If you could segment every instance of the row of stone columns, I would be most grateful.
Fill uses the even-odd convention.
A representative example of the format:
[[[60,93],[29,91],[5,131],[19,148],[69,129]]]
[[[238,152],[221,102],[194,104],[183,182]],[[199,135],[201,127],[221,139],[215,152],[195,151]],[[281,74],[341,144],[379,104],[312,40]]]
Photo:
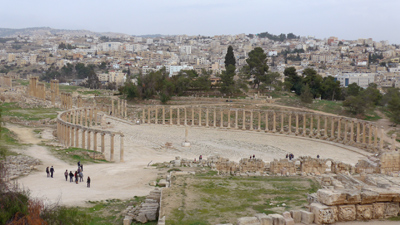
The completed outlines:
[[[106,132],[102,130],[96,129],[92,129],[88,128],[89,124],[93,121],[90,112],[94,112],[97,110],[89,108],[81,109],[68,111],[61,114],[58,121],[57,126],[57,133],[60,143],[67,147],[74,147],[97,151],[98,149],[97,136],[100,132],[101,138],[101,146],[100,144],[101,151],[104,155],[105,149],[105,143],[104,138],[106,134],[110,134],[110,161],[114,161],[114,139],[115,135],[120,135],[120,161],[123,162],[124,160],[124,135],[121,133]],[[81,143],[78,142],[81,140]]]
[[[73,105],[72,96],[70,93],[62,93],[61,96],[61,108],[66,109],[71,109]]]
[[[116,99],[116,107],[115,105],[114,98],[112,98],[111,101],[111,114],[116,117],[121,117],[126,118],[127,116],[127,100],[120,99]]]
[[[155,107],[142,108],[141,113],[141,117],[142,123],[146,123],[178,125],[202,126],[209,127],[231,128],[232,124],[234,129],[251,130],[263,131],[268,132],[302,136],[340,142],[347,144],[358,145],[383,149],[383,130],[376,125],[370,122],[341,117],[328,116],[309,113],[301,113],[283,112],[239,109],[199,107],[171,107],[157,106]]]

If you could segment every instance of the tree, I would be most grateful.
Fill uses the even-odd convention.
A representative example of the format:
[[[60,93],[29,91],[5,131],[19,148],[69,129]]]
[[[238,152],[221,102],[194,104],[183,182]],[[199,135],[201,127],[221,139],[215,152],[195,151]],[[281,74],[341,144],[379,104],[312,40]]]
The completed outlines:
[[[359,95],[355,96],[351,96],[347,97],[345,101],[343,102],[343,106],[347,108],[347,111],[351,112],[352,114],[359,115],[363,115],[365,112],[367,108],[367,105],[363,98]]]
[[[321,84],[323,79],[321,75],[317,74],[317,73],[314,69],[310,68],[306,68],[303,72],[303,84],[308,85],[309,85],[310,90],[313,95],[314,98],[319,97],[320,97],[321,93]]]
[[[253,84],[254,84],[253,88],[257,87],[258,89],[261,82],[266,80],[266,75],[268,71],[269,68],[267,64],[267,57],[262,48],[258,47],[257,47],[248,53],[249,57],[250,58],[246,59],[247,65],[244,66],[243,69],[248,78],[253,78]]]
[[[284,72],[285,80],[285,86],[287,87],[289,91],[296,91],[294,92],[298,95],[300,95],[303,87],[302,81],[302,77],[298,75],[296,69],[293,67],[287,67],[289,68],[285,68]]]
[[[362,88],[361,87],[356,84],[358,83],[351,83],[353,84],[349,84],[346,89],[346,96],[358,96],[359,94],[362,90]]]
[[[300,96],[301,101],[308,104],[312,103],[313,99],[313,94],[311,93],[311,89],[310,89],[308,84],[306,85],[305,85]]]
[[[236,66],[236,61],[233,51],[233,47],[230,45],[227,50],[227,52],[225,58],[225,68],[226,68],[230,65]]]
[[[400,124],[400,116],[399,118],[400,112],[400,95],[398,91],[394,94],[393,95],[389,101],[388,104],[388,109],[390,113],[389,116],[390,121],[394,123],[395,124]]]
[[[230,95],[234,93],[235,91],[235,83],[233,77],[234,79],[235,73],[235,66],[231,64],[230,64],[226,67],[226,71],[223,71],[220,76],[221,80],[220,87],[220,92],[226,94]]]
[[[99,79],[94,70],[90,70],[89,74],[88,75],[87,80],[81,85],[87,88],[94,89],[99,89],[101,86],[101,81],[100,83]]]
[[[341,90],[340,83],[339,81],[335,81],[335,78],[331,76],[323,77],[321,97],[323,99],[332,100],[336,99],[337,100],[341,99]]]

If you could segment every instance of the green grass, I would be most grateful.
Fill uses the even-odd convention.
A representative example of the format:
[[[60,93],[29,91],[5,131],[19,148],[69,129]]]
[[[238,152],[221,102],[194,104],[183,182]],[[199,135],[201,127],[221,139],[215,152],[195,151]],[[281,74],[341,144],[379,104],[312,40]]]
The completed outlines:
[[[96,154],[100,154],[99,152],[95,152],[95,151],[79,148],[69,147],[71,148],[63,149],[59,149],[51,148],[52,153],[58,157],[59,158],[69,163],[76,164],[79,160],[82,164],[99,163],[106,163],[109,161],[103,160],[94,159],[86,155],[85,153],[88,153],[92,155]]]
[[[29,81],[27,80],[15,80],[14,83],[15,81],[18,85],[27,86],[29,85]]]
[[[57,117],[57,111],[61,110],[60,109],[56,108],[23,108],[19,107],[17,103],[13,102],[11,103],[4,103],[0,105],[0,106],[2,110],[2,116],[18,117],[24,120],[35,121],[48,118],[53,119]]]
[[[89,91],[78,91],[79,94],[86,95],[92,94],[95,95],[101,95],[102,93],[100,91],[96,90],[93,90]]]
[[[73,92],[80,88],[83,88],[79,86],[63,85],[59,85],[59,89],[60,93],[63,92]]]
[[[400,221],[400,216],[398,216],[394,217],[388,218],[389,221]]]
[[[4,127],[1,127],[1,131],[0,133],[1,137],[0,141],[1,145],[14,146],[22,146],[22,144],[20,144],[16,138],[18,136],[15,133]]]
[[[206,224],[229,223],[235,223],[237,218],[247,216],[251,216],[257,213],[267,213],[265,214],[278,213],[294,209],[299,209],[307,204],[307,194],[315,192],[319,187],[318,183],[311,179],[303,178],[273,177],[231,177],[207,176],[206,173],[193,176],[181,176],[177,177],[172,188],[163,194],[171,197],[166,197],[165,201],[169,201],[173,199],[177,202],[182,202],[180,206],[171,208],[169,214],[166,215],[167,224]]]

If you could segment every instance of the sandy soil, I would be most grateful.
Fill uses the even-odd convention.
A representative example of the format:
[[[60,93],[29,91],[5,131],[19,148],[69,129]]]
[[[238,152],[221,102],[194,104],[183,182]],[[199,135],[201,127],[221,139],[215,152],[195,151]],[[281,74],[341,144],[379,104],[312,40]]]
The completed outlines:
[[[44,164],[38,167],[38,171],[18,180],[24,187],[29,188],[32,196],[46,199],[50,202],[58,201],[62,204],[69,205],[85,205],[86,200],[103,200],[113,198],[123,199],[146,195],[154,188],[147,184],[157,178],[157,170],[152,167],[146,167],[150,163],[169,161],[178,156],[194,159],[200,155],[204,157],[217,154],[237,161],[241,158],[255,154],[257,158],[261,158],[266,161],[270,161],[276,158],[283,158],[288,153],[293,153],[296,157],[302,155],[309,155],[314,157],[318,154],[322,157],[343,161],[347,163],[355,164],[362,157],[368,153],[358,149],[329,143],[323,141],[253,132],[233,131],[221,129],[201,128],[190,128],[188,138],[192,146],[187,148],[181,147],[184,137],[185,127],[154,125],[130,125],[112,120],[109,120],[114,127],[110,130],[121,131],[125,134],[125,163],[119,163],[119,137],[116,136],[115,159],[117,163],[108,163],[84,165],[84,177],[90,176],[92,180],[91,188],[86,188],[86,183],[74,183],[66,182],[63,174],[66,169],[74,171],[78,168],[76,164],[71,165],[53,156],[47,148],[37,145],[41,141],[33,132],[33,128],[20,127],[15,125],[6,126],[17,134],[22,142],[33,144],[29,147],[15,151],[40,159]],[[56,171],[53,179],[46,177],[45,168],[53,165]],[[42,139],[52,139],[51,130],[45,130],[42,134]],[[109,140],[106,136],[106,156],[109,157]],[[166,141],[172,143],[173,148],[165,148]]]

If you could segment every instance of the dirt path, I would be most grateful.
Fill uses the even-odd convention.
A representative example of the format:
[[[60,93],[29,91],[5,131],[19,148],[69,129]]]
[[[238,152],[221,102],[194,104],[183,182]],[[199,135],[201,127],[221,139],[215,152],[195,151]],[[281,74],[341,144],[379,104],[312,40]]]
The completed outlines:
[[[38,171],[32,173],[28,176],[18,179],[18,182],[25,188],[30,190],[31,196],[43,199],[46,203],[52,203],[59,202],[60,204],[72,206],[84,206],[86,201],[90,200],[94,201],[98,200],[113,199],[126,199],[135,196],[143,196],[148,194],[154,188],[148,185],[149,182],[156,179],[157,170],[151,167],[146,167],[148,162],[133,160],[127,163],[109,163],[84,165],[84,171],[85,181],[88,175],[91,177],[91,188],[87,188],[85,182],[75,184],[65,180],[64,173],[66,169],[73,172],[77,169],[77,165],[71,165],[57,158],[45,147],[36,145],[42,141],[34,135],[32,128],[21,127],[16,125],[6,124],[8,128],[17,134],[19,139],[24,143],[33,145],[26,148],[13,149],[13,151],[42,160],[42,165],[37,166]],[[55,170],[54,178],[47,178],[45,172],[46,166],[53,166]]]

